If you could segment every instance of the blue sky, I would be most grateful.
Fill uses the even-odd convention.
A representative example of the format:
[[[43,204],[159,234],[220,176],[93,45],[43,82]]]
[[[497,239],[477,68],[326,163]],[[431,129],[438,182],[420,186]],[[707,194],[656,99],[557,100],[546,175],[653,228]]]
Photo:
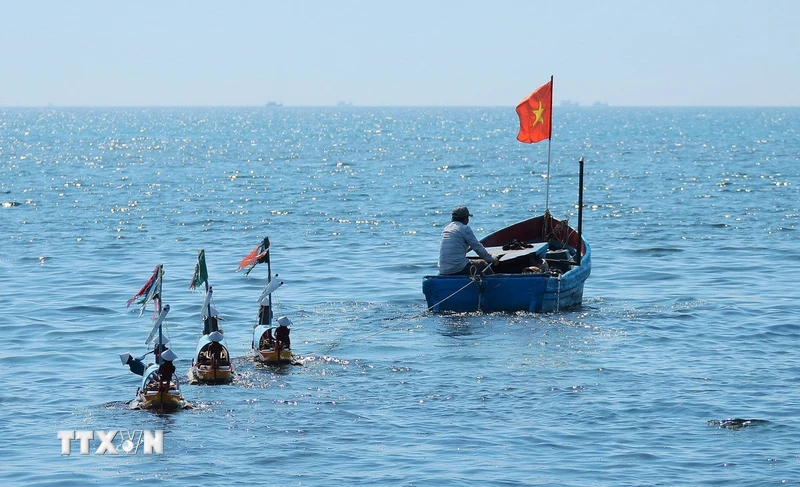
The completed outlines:
[[[512,106],[554,74],[555,103],[568,99],[586,105],[598,101],[620,106],[800,106],[800,2],[789,0],[664,0],[486,1],[414,0],[152,1],[25,1],[3,0],[0,19],[0,106],[259,106],[271,100],[294,106],[323,106],[345,101],[361,106]]]

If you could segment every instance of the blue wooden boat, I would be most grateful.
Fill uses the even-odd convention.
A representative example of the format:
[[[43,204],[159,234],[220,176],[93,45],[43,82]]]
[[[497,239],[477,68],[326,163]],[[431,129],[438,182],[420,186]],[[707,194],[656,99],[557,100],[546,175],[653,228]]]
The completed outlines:
[[[582,301],[584,284],[591,271],[591,252],[589,244],[565,221],[558,220],[547,214],[517,223],[489,235],[480,241],[488,251],[500,261],[491,275],[431,275],[423,277],[423,291],[430,311],[438,312],[443,311],[465,312],[469,311],[536,312],[548,312],[564,310],[580,305]],[[544,272],[538,267],[534,269],[534,256],[539,256],[547,265]]]
[[[582,302],[584,283],[591,273],[591,248],[582,235],[582,216],[583,160],[581,157],[579,179],[578,230],[570,226],[568,220],[559,220],[551,216],[549,210],[542,215],[509,226],[491,234],[480,240],[492,256],[499,258],[499,263],[493,267],[494,274],[458,275],[424,275],[422,288],[430,311],[439,312],[444,311],[465,312],[474,311],[495,312],[511,312],[524,311],[537,313],[559,311],[579,306]],[[467,257],[477,257],[473,251]]]

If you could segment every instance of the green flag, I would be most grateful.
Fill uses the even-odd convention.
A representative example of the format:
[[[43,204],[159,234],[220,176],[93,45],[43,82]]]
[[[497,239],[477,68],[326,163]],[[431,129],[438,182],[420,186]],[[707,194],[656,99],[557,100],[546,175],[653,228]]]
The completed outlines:
[[[195,268],[193,277],[190,285],[190,289],[194,289],[199,286],[208,281],[208,273],[206,265],[205,258],[204,250],[202,248],[199,252],[197,262]]]

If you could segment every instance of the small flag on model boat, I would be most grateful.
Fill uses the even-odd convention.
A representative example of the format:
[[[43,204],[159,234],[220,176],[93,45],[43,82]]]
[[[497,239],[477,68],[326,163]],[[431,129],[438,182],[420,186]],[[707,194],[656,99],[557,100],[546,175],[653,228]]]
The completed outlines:
[[[130,307],[132,303],[141,304],[142,306],[140,312],[142,314],[148,302],[154,301],[154,307],[158,309],[158,302],[161,296],[162,274],[162,264],[158,264],[149,279],[140,290],[127,301],[126,307]]]
[[[268,237],[265,237],[261,244],[254,249],[246,256],[242,260],[237,270],[237,272],[248,266],[248,268],[245,273],[246,276],[257,264],[269,262],[269,249],[270,243]]]
[[[202,248],[199,252],[196,265],[194,270],[194,274],[192,280],[190,284],[190,289],[194,289],[200,286],[204,283],[208,282],[208,273],[206,265],[205,258],[204,250]]]

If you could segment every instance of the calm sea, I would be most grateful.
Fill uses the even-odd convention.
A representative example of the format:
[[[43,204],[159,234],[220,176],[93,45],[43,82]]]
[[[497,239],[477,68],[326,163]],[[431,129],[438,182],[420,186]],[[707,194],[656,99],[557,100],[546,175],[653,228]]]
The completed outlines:
[[[800,248],[800,108],[555,108],[549,201],[546,181],[548,145],[516,143],[517,118],[512,108],[344,108],[0,109],[0,323],[4,345],[0,350],[0,451],[3,485],[336,485],[405,486],[494,485],[601,486],[800,485]],[[422,276],[435,273],[439,235],[454,205],[469,205],[478,237],[545,210],[577,224],[578,157],[586,160],[583,229],[594,255],[581,309],[553,314],[429,315],[421,290]],[[156,264],[164,263],[164,301],[173,308],[167,320],[180,374],[185,377],[199,333],[200,294],[189,290],[196,254],[205,248],[214,298],[240,375],[231,386],[182,386],[193,408],[168,415],[127,409],[140,379],[119,363],[120,352],[144,353],[151,314],[126,309],[125,303],[146,281]],[[276,369],[254,365],[247,355],[266,269],[261,265],[248,276],[235,272],[239,261],[267,235],[272,242],[272,270],[286,283],[276,294],[277,312],[293,319],[292,344],[303,365]],[[164,454],[103,455],[81,455],[76,441],[69,456],[61,454],[60,430],[164,430]],[[735,430],[713,422],[732,418],[757,420]]]

